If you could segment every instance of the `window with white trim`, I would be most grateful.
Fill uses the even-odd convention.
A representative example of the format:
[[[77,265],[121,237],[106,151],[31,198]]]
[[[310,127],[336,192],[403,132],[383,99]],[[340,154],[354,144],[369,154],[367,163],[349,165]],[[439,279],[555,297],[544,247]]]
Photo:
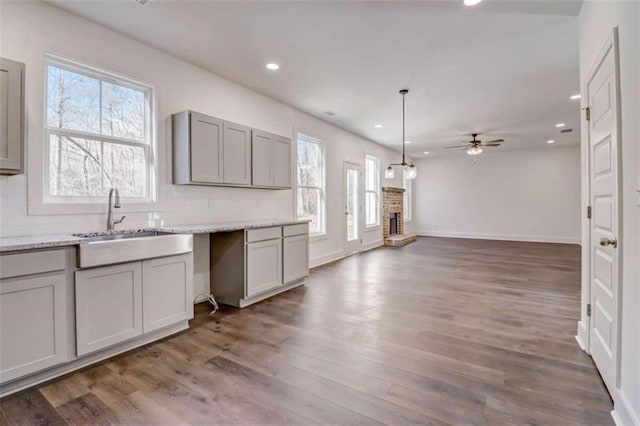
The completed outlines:
[[[298,219],[310,219],[309,230],[311,235],[318,235],[325,234],[325,168],[324,145],[322,141],[298,133],[297,140],[297,215]]]
[[[365,160],[365,226],[369,227],[380,226],[380,159],[374,156],[366,155]]]
[[[149,202],[154,200],[152,124],[152,88],[126,78],[50,55],[46,56],[46,95],[44,136],[45,140],[45,151],[44,198],[46,203],[82,203],[103,202],[111,187],[118,187],[121,197],[131,202]]]
[[[403,186],[404,190],[403,197],[403,220],[406,222],[412,220],[412,185],[413,179],[409,179],[407,176],[407,171],[403,171]]]

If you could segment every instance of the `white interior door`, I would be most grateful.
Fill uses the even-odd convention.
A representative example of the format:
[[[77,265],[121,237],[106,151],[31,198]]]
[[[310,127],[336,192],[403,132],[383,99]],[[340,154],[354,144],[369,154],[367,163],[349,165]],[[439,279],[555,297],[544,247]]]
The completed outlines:
[[[619,145],[618,127],[619,123],[618,99],[617,34],[614,32],[599,57],[587,82],[588,118],[590,203],[592,210],[592,218],[590,222],[590,278],[590,353],[608,389],[612,393],[616,385],[616,374],[618,337],[619,291],[619,258],[620,254],[619,229],[619,169],[618,165]]]
[[[362,188],[362,175],[360,165],[344,162],[344,206],[345,254],[348,255],[360,252],[362,247],[362,202],[361,198]]]

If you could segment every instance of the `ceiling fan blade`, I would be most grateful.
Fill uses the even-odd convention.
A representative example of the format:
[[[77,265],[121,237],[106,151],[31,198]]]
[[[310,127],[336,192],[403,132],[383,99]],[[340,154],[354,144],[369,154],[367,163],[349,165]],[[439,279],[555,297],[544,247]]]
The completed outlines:
[[[505,140],[503,139],[497,139],[495,140],[489,141],[485,143],[485,145],[493,143],[498,143],[505,142]]]
[[[446,148],[444,149],[457,148],[466,148],[469,146],[448,146],[443,148]]]
[[[486,147],[492,147],[499,146],[502,144],[500,143],[490,142],[492,143],[484,143],[480,145]]]

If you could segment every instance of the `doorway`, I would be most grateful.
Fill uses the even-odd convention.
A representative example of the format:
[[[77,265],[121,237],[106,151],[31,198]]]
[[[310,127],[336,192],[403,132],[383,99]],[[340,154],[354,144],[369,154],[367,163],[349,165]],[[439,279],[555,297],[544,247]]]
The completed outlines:
[[[363,210],[361,196],[362,192],[362,177],[361,166],[358,164],[346,162],[344,164],[343,182],[344,188],[344,237],[345,255],[350,255],[360,252],[362,248],[362,216]]]

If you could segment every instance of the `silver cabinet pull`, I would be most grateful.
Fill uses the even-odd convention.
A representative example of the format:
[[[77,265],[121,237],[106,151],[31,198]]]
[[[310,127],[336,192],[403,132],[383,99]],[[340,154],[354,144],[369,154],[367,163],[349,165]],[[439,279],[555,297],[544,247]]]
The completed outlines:
[[[600,245],[603,246],[607,246],[611,245],[615,248],[617,247],[617,243],[618,243],[616,238],[612,238],[602,237],[599,242]]]

